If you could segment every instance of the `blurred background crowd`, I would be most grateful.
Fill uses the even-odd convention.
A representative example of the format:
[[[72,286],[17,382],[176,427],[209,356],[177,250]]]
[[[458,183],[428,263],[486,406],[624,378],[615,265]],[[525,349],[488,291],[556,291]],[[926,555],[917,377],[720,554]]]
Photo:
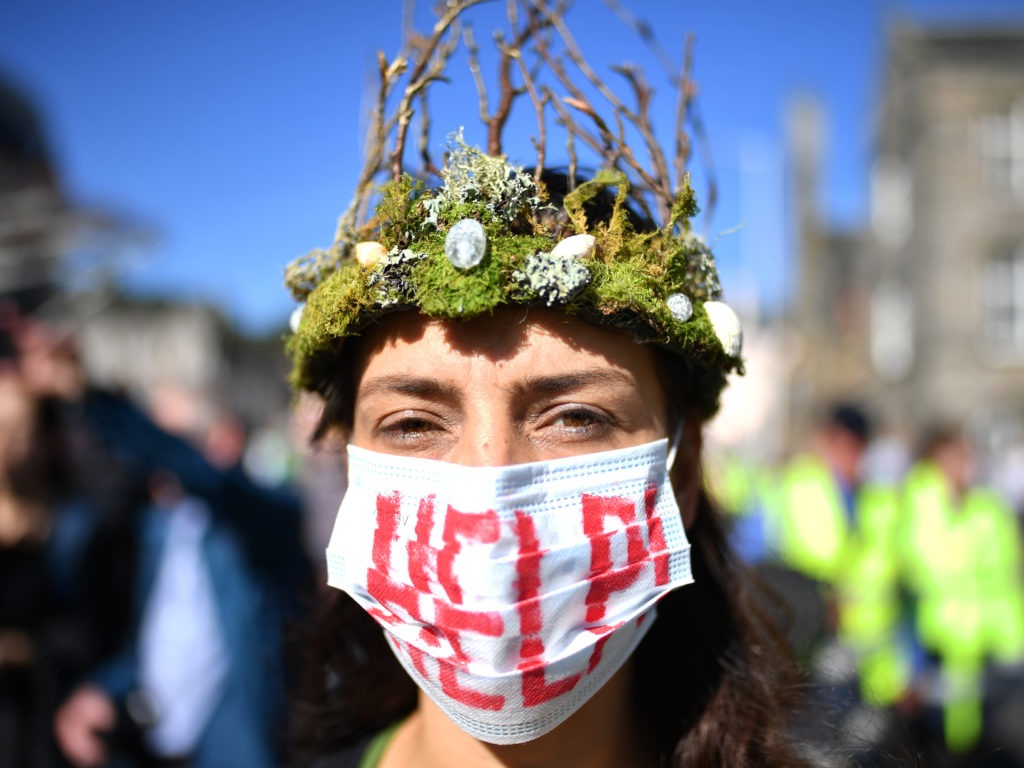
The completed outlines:
[[[92,285],[88,291],[69,290],[73,255],[123,233],[122,225],[104,214],[71,206],[62,190],[36,111],[16,88],[0,84],[0,767],[13,768],[60,766],[274,766],[282,764],[288,688],[295,675],[292,637],[322,578],[310,553],[321,551],[344,478],[338,450],[307,448],[314,411],[288,395],[279,332],[270,339],[243,338],[212,308],[176,301],[133,300],[109,284]]]
[[[888,32],[873,129],[867,222],[836,229],[822,211],[828,117],[813,98],[794,99],[786,109],[786,200],[763,202],[793,221],[787,303],[777,308],[758,302],[756,290],[729,294],[745,322],[747,371],[726,393],[721,416],[709,428],[707,478],[727,515],[738,555],[773,596],[764,598],[805,669],[810,705],[801,737],[823,765],[1024,766],[1024,198],[1024,20],[1015,25],[893,25]],[[34,96],[0,72],[0,768],[67,766],[271,766],[282,762],[289,685],[295,674],[296,628],[323,581],[321,556],[345,481],[339,445],[308,445],[317,406],[289,395],[279,327],[254,335],[210,303],[129,292],[102,265],[127,242],[145,249],[147,232],[109,210],[78,204],[67,191]]]

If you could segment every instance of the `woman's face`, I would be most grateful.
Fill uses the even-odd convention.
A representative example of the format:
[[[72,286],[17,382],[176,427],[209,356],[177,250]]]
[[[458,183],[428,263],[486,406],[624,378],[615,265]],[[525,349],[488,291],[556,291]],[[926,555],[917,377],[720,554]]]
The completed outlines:
[[[352,436],[354,445],[385,453],[400,454],[477,466],[510,465],[638,445],[666,436],[666,396],[652,350],[626,336],[550,310],[505,308],[491,315],[459,323],[433,320],[413,312],[391,314],[364,335],[356,362],[357,383]]]

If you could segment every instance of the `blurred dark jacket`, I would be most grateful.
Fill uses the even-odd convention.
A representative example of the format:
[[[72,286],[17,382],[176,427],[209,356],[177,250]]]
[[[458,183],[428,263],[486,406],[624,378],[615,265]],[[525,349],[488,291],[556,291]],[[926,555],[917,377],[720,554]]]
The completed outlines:
[[[203,500],[212,517],[200,546],[213,590],[219,626],[230,660],[225,688],[191,758],[195,767],[235,765],[257,768],[280,764],[277,747],[283,729],[287,673],[283,639],[290,621],[298,616],[312,583],[312,571],[303,548],[299,497],[283,491],[258,486],[239,469],[217,470],[189,443],[163,431],[127,399],[94,389],[83,400],[83,411],[89,425],[109,453],[141,476],[174,475],[184,494]],[[166,537],[167,517],[154,502],[143,507],[134,518],[136,576],[132,600],[132,630],[124,647],[90,676],[120,702],[138,686],[137,646],[139,623],[156,579]]]

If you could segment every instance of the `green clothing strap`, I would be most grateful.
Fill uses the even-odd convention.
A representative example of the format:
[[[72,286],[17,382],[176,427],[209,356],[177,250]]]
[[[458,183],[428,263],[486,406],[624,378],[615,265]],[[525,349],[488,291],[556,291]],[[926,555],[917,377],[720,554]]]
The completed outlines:
[[[376,734],[369,743],[358,764],[357,768],[377,768],[383,755],[403,721],[399,721]]]

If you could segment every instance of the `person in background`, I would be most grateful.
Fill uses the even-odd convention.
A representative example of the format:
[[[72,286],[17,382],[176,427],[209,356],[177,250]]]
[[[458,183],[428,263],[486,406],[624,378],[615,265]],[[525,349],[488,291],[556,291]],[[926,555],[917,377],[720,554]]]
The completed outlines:
[[[871,437],[871,428],[865,413],[858,407],[848,404],[837,404],[830,407],[819,421],[812,438],[811,449],[794,457],[783,471],[781,505],[772,538],[781,559],[795,570],[825,586],[833,584],[844,561],[844,549],[856,519],[857,498],[861,479],[861,464]]]
[[[1002,674],[1015,670],[1018,678],[1024,658],[1024,592],[1021,538],[1015,514],[997,493],[976,482],[974,448],[961,430],[941,424],[925,433],[918,459],[908,474],[905,486],[906,515],[902,541],[906,578],[915,606],[915,633],[926,656],[915,685],[924,710],[918,723],[927,741],[940,741],[966,765],[982,765],[980,755],[990,753],[995,743],[1007,757],[1006,744],[989,732],[985,715],[987,694],[986,683],[998,682]],[[1019,727],[1015,727],[1016,760],[1024,760],[1020,748]],[[998,710],[995,699],[989,694],[990,713]]]
[[[815,431],[812,450],[795,457],[783,471],[774,509],[769,511],[769,537],[782,572],[766,570],[794,615],[793,640],[819,687],[819,695],[859,732],[849,737],[872,742],[894,723],[893,708],[905,697],[911,674],[911,654],[903,635],[900,562],[897,539],[900,516],[898,485],[867,481],[863,465],[873,430],[864,409],[851,403],[836,403],[829,407]],[[888,711],[867,730],[859,725],[864,707]]]
[[[100,464],[99,457],[84,455],[75,412],[57,395],[71,383],[59,369],[43,367],[25,347],[32,335],[25,321],[11,311],[3,317],[4,356],[0,359],[0,766],[7,768],[45,768],[63,764],[54,741],[51,724],[57,705],[84,673],[117,645],[127,624],[126,593],[121,587],[131,576],[125,565],[126,541],[119,523],[138,497],[129,475],[112,464]]]
[[[278,766],[286,682],[284,635],[287,620],[297,614],[310,576],[301,543],[301,508],[291,496],[257,487],[237,468],[218,470],[187,442],[156,427],[146,415],[124,397],[87,386],[79,374],[79,385],[64,392],[97,452],[128,468],[146,491],[130,515],[132,590],[125,598],[129,625],[120,646],[80,675],[79,683],[59,708],[51,724],[64,755],[76,766],[254,766]],[[58,347],[36,344],[29,356],[38,370],[74,369],[75,361]]]

